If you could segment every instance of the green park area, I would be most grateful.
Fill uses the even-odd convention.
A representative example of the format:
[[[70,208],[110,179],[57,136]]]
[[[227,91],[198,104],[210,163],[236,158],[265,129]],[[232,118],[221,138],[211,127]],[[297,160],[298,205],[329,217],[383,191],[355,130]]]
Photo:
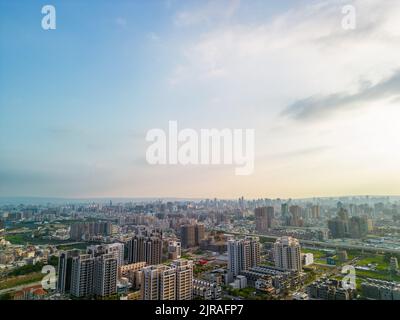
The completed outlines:
[[[361,267],[367,268],[370,270],[361,270],[357,269],[356,272],[357,276],[364,278],[370,278],[389,281],[400,281],[400,275],[394,273],[390,271],[390,258],[393,256],[399,259],[399,255],[393,255],[388,253],[382,254],[365,253],[358,256],[356,262],[356,266]]]
[[[379,271],[388,271],[389,267],[390,256],[388,257],[384,255],[380,254],[368,254],[360,257],[360,258],[357,262],[358,267],[359,266],[364,266],[369,267],[367,266],[372,265],[376,266],[376,270]]]
[[[316,249],[302,248],[302,253],[312,253],[314,256],[314,260],[316,264],[325,264],[327,256],[331,256],[335,261],[337,266],[344,265],[349,262],[356,267],[367,268],[364,270],[356,269],[357,283],[359,286],[363,279],[370,278],[389,281],[396,281],[400,282],[400,275],[390,272],[390,258],[394,255],[387,253],[386,254],[380,253],[368,253],[355,250],[347,250],[348,259],[347,262],[339,262],[337,255],[328,254],[322,249]],[[398,259],[400,262],[400,256],[395,255]],[[318,265],[318,269],[322,268],[322,266]]]
[[[400,276],[395,274],[393,274],[388,271],[381,271],[361,270],[356,270],[356,276],[364,279],[366,278],[379,279],[377,280],[393,281],[400,282]]]
[[[11,244],[20,245],[24,245],[27,243],[26,239],[26,234],[20,233],[18,234],[13,234],[7,235],[5,236],[5,240],[10,242]]]
[[[45,245],[49,244],[54,245],[61,245],[72,242],[68,240],[54,240],[44,239],[40,237],[36,236],[37,237],[32,237],[32,233],[30,232],[25,232],[23,233],[17,233],[9,234],[5,235],[5,240],[10,242],[11,244],[18,245],[25,245],[29,244],[34,245]]]

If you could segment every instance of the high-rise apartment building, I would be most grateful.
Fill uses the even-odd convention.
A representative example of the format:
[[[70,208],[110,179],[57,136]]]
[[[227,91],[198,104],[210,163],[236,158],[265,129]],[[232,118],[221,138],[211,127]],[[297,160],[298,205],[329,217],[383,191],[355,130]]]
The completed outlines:
[[[62,294],[69,293],[70,289],[71,280],[72,266],[72,258],[77,256],[80,254],[80,250],[69,250],[60,252],[59,257],[57,275],[57,291]]]
[[[345,209],[341,208],[340,209],[336,217],[332,219],[328,220],[328,227],[332,238],[343,238],[348,237],[350,233],[349,226],[349,217],[348,213]]]
[[[252,267],[259,265],[260,261],[260,244],[257,237],[248,237],[247,238],[238,240],[229,240],[227,245],[228,251],[228,274],[231,281],[234,277],[239,275],[243,271],[245,271]]]
[[[368,233],[368,219],[366,216],[360,217],[354,216],[350,218],[349,223],[349,234],[351,238],[355,238],[357,239],[365,237]]]
[[[273,227],[274,223],[275,216],[275,212],[274,207],[270,206],[266,207],[259,207],[255,208],[255,217],[256,231],[261,232],[265,232]]]
[[[79,297],[86,297],[91,295],[108,296],[116,293],[117,285],[118,265],[118,261],[120,257],[120,252],[115,248],[122,249],[119,244],[115,246],[109,245],[88,246],[86,254],[81,254],[76,250],[61,253],[59,261],[58,290],[61,293],[66,293],[69,291],[72,296]],[[70,277],[68,274],[70,268]]]
[[[118,266],[118,262],[117,258],[114,253],[106,253],[108,254],[103,254],[94,258],[93,281],[93,293],[98,296],[102,296],[103,297],[112,295],[117,292],[117,280]]]
[[[158,265],[156,266],[150,266],[142,268],[142,275],[141,294],[142,300],[176,300],[176,275],[175,270],[171,267],[163,265]]]
[[[246,240],[250,242],[250,268],[258,266],[261,262],[261,245],[258,237],[246,237]]]
[[[268,225],[268,229],[272,229],[270,228],[274,227],[275,221],[275,208],[272,206],[268,206],[266,210],[267,210]]]
[[[281,215],[284,220],[286,220],[289,216],[289,207],[288,203],[285,203],[281,204]]]
[[[71,285],[72,267],[72,261],[73,257],[77,257],[80,253],[80,250],[69,250],[67,251],[62,251],[59,255],[59,259],[57,275],[58,275],[57,280],[57,291],[62,294],[69,293]]]
[[[199,246],[201,241],[205,238],[205,229],[204,224],[198,224],[188,224],[181,226],[180,230],[181,242],[183,248],[188,248],[192,247]]]
[[[71,294],[76,297],[84,297],[89,296],[93,294],[93,281],[94,261],[94,257],[89,254],[81,254],[72,258],[71,286],[70,291]]]
[[[319,219],[320,217],[320,211],[321,213],[320,206],[318,205],[313,205],[311,208],[311,218],[314,219]]]
[[[193,261],[181,259],[173,261],[172,266],[176,273],[176,300],[192,300],[193,294]]]
[[[195,245],[198,246],[199,246],[201,241],[205,238],[205,228],[204,224],[200,223],[197,223],[195,226]]]
[[[174,260],[182,258],[181,257],[181,243],[178,241],[174,241],[172,240],[168,242],[168,259]]]
[[[124,265],[124,244],[122,243],[113,243],[111,244],[95,245],[87,247],[87,253],[92,255],[97,256],[110,253],[114,255],[117,260],[117,266],[119,267],[123,265]]]
[[[161,264],[162,260],[162,245],[163,243],[161,237],[157,236],[135,236],[127,242],[128,250],[128,263],[145,262],[149,265],[156,265]]]
[[[349,214],[347,210],[343,208],[343,205],[339,205],[338,203],[338,207],[339,211],[337,215],[340,219],[348,221],[349,219]]]
[[[187,248],[194,247],[195,245],[195,226],[193,225],[182,225],[180,229],[180,233],[182,246],[183,248]]]
[[[289,210],[290,214],[289,219],[287,222],[288,225],[292,226],[301,227],[303,224],[303,222],[301,218],[301,207],[297,205],[292,205],[294,206],[290,206]]]
[[[349,232],[348,229],[349,231],[348,221],[343,220],[338,217],[328,220],[328,226],[331,238],[344,238],[348,236]]]
[[[267,208],[265,207],[259,207],[255,209],[255,217],[256,231],[259,232],[266,232],[269,228],[269,224],[267,212]]]
[[[247,270],[249,266],[247,262],[250,258],[250,248],[242,242],[238,240],[229,240],[227,245],[228,257],[228,269],[229,281],[232,281],[235,276],[239,275],[242,270]]]
[[[275,266],[282,269],[290,271],[301,271],[302,269],[301,252],[301,248],[298,240],[294,238],[285,236],[285,237],[278,238],[274,244],[274,254]]]
[[[124,255],[125,247],[123,243],[114,243],[110,244],[107,244],[107,253],[113,253],[115,256],[117,260],[117,266],[119,267],[125,264]]]
[[[162,265],[144,267],[142,270],[141,296],[143,300],[191,300],[193,295],[193,262],[185,260],[174,260],[170,266]]]
[[[106,222],[101,221],[99,222],[80,222],[72,224],[70,228],[70,239],[73,240],[79,241],[85,238],[102,235],[102,236],[106,236],[111,235],[112,230],[112,226],[111,222],[106,221]]]

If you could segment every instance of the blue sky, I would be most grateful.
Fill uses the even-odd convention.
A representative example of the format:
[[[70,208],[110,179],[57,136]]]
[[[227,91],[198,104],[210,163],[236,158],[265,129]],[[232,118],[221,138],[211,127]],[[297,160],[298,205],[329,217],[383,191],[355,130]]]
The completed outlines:
[[[357,103],[362,94],[359,84],[364,81],[372,86],[390,84],[399,65],[398,9],[392,1],[379,6],[379,1],[353,1],[360,13],[358,28],[351,34],[340,29],[341,6],[349,1],[276,1],[254,0],[188,1],[169,0],[133,1],[80,0],[46,1],[0,0],[0,196],[55,196],[76,197],[99,196],[185,196],[189,197],[286,196],[306,196],[352,194],[399,194],[398,181],[393,175],[399,155],[392,139],[399,133],[395,129],[382,133],[398,111],[391,101],[397,97],[397,90],[381,90],[372,101],[362,100],[362,109]],[[144,162],[146,132],[153,127],[166,128],[169,120],[177,120],[183,127],[202,128],[255,128],[257,133],[256,173],[251,177],[234,177],[232,168],[218,167],[151,167]],[[57,15],[57,30],[44,31],[41,27],[41,7],[46,4],[55,5]],[[329,109],[319,107],[320,101],[338,94],[359,94],[349,103],[330,99],[334,105]],[[311,119],[297,119],[298,107],[310,110]],[[371,132],[371,124],[378,120],[380,130]],[[378,102],[388,111],[376,115]],[[360,168],[359,162],[368,158],[371,162]],[[392,161],[383,157],[390,152]],[[349,159],[342,164],[343,153]]]

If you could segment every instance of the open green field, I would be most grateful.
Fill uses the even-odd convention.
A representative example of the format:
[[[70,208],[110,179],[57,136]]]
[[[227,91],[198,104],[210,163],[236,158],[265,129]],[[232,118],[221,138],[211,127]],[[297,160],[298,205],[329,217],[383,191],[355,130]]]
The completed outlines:
[[[61,245],[64,243],[69,243],[72,241],[68,240],[53,240],[43,239],[36,237],[32,238],[31,233],[19,233],[17,234],[11,234],[5,235],[5,240],[11,242],[11,244],[20,245],[27,245],[28,243],[34,245],[44,245],[48,244],[57,245]]]
[[[314,258],[322,258],[326,257],[326,255],[323,251],[314,249],[302,248],[301,251],[303,253],[312,253],[314,256]]]
[[[393,281],[400,282],[400,276],[398,275],[393,275],[386,271],[387,272],[377,271],[373,271],[367,270],[369,271],[360,270],[356,270],[356,275],[357,277],[366,278],[379,279],[377,280]]]
[[[326,252],[316,249],[303,248],[301,249],[302,253],[312,253],[314,256],[314,262],[320,264],[326,264],[326,256],[327,258]]]
[[[368,266],[368,264],[376,264],[376,270],[379,271],[388,271],[389,267],[389,263],[385,260],[385,256],[383,255],[377,255],[379,254],[372,255],[368,254],[368,255],[361,256],[360,260],[358,260],[357,265],[360,266]]]
[[[7,235],[5,236],[5,240],[11,242],[11,244],[20,245],[25,245],[26,243],[26,238],[24,234],[13,234],[11,235]]]
[[[368,267],[369,264],[373,264],[376,265],[376,270],[356,270],[357,284],[359,288],[362,281],[367,278],[371,278],[380,280],[391,281],[395,281],[400,282],[400,276],[392,274],[389,270],[389,263],[390,255],[386,256],[383,254],[363,253],[360,251],[348,251],[349,262],[356,258],[357,258],[355,266],[364,267]],[[302,252],[307,253],[314,253],[314,259],[316,263],[322,263],[319,261],[325,261],[325,254],[323,251],[312,249],[302,249]],[[346,264],[347,263],[339,263],[336,256],[332,257],[336,260],[338,266]],[[320,265],[317,270],[321,270]]]
[[[351,259],[357,258],[355,265],[361,267],[370,267],[367,265],[375,265],[377,269],[373,270],[356,270],[357,279],[361,279],[370,278],[388,281],[400,281],[400,276],[392,274],[389,270],[390,265],[389,260],[391,255],[378,254],[368,253],[355,252],[351,252],[353,255],[348,254]]]

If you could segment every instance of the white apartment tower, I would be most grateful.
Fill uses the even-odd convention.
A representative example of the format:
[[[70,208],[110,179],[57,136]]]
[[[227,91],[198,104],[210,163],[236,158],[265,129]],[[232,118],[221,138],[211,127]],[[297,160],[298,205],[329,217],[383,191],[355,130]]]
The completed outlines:
[[[174,269],[168,266],[162,265],[155,266],[144,267],[142,271],[142,277],[141,294],[142,300],[176,300],[176,274]]]
[[[245,239],[235,240],[229,240],[227,245],[228,249],[228,269],[230,280],[233,280],[233,277],[238,276],[240,272],[245,271],[252,267],[259,265],[260,261],[260,244],[257,237],[246,237]]]
[[[285,236],[277,239],[274,245],[274,254],[275,266],[282,269],[290,271],[302,271],[301,248],[298,240],[294,238]]]
[[[172,262],[171,266],[161,265],[144,267],[142,270],[141,294],[142,300],[191,300],[193,296],[193,262],[185,260],[176,260]]]
[[[107,245],[107,253],[113,253],[115,256],[117,260],[117,263],[118,267],[119,267],[125,264],[124,261],[124,244],[122,243],[113,243]]]
[[[72,258],[71,283],[70,293],[76,297],[83,297],[91,295],[93,292],[93,280],[94,260],[93,256],[88,254],[82,254]]]
[[[173,261],[172,266],[175,270],[176,274],[176,296],[177,300],[192,300],[193,296],[193,261],[186,260],[181,259]]]
[[[176,300],[176,274],[174,269],[169,267],[165,267],[160,274],[160,295],[159,299],[162,300]]]
[[[117,282],[118,266],[118,262],[116,257],[114,253],[110,253],[108,254],[104,254],[95,258],[94,264],[93,291],[95,295],[102,296],[107,296],[115,294],[117,291]]]

